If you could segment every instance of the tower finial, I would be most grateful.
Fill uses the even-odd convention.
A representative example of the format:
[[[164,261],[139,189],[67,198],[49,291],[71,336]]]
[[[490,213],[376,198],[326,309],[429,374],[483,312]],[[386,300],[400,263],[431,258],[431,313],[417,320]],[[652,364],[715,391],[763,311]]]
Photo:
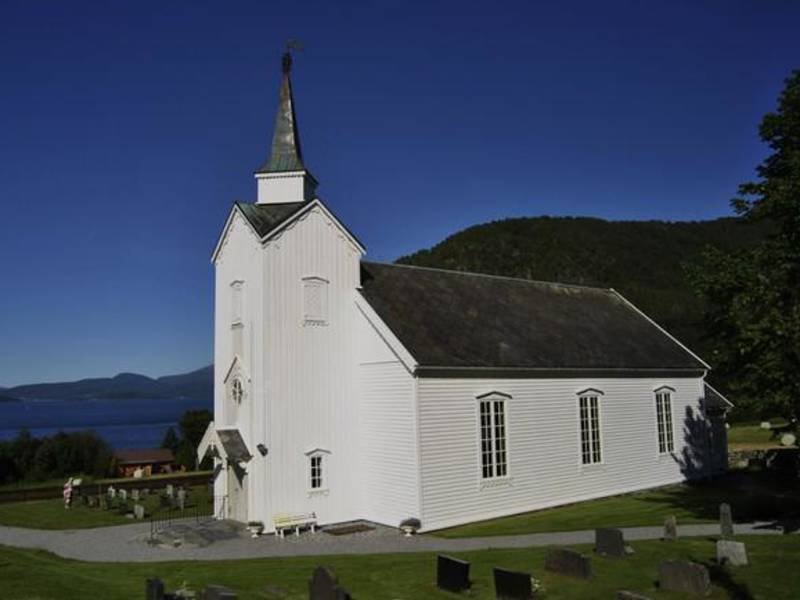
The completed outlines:
[[[295,39],[288,39],[285,45],[285,50],[282,56],[282,72],[285,74],[289,74],[292,64],[291,50],[302,50],[304,47],[302,43]]]

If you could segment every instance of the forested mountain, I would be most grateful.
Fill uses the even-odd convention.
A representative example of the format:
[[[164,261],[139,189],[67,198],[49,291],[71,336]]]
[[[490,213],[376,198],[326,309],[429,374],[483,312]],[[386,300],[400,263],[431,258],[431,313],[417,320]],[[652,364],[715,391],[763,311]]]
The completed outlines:
[[[670,332],[709,362],[714,362],[702,323],[702,305],[691,289],[687,275],[687,267],[698,263],[707,245],[727,250],[753,244],[764,236],[767,226],[747,223],[731,218],[695,222],[613,221],[582,217],[534,217],[507,219],[470,227],[451,236],[432,248],[397,259],[399,263],[566,283],[615,288]]]
[[[131,373],[122,373],[110,378],[93,378],[70,382],[31,384],[9,388],[2,393],[13,398],[24,399],[81,399],[104,398],[174,398],[178,397],[213,398],[213,366],[208,366],[189,373],[162,377],[155,379],[143,375]]]

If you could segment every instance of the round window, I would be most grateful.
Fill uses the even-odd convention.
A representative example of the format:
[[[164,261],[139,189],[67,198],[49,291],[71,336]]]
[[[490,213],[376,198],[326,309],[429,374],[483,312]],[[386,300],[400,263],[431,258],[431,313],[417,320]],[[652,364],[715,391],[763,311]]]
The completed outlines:
[[[244,391],[243,386],[241,380],[237,378],[233,380],[231,391],[233,399],[235,403],[240,404],[243,398]]]

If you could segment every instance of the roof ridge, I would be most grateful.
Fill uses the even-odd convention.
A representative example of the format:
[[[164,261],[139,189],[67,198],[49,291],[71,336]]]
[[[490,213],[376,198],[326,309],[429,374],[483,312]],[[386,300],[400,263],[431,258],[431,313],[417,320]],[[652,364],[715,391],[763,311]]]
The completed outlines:
[[[373,264],[385,266],[413,269],[452,274],[473,276],[486,278],[528,283],[558,287],[578,289],[583,290],[600,291],[608,293],[614,293],[613,288],[609,288],[580,285],[521,278],[468,271],[411,265],[399,263],[390,263],[378,261],[361,261],[365,264]]]

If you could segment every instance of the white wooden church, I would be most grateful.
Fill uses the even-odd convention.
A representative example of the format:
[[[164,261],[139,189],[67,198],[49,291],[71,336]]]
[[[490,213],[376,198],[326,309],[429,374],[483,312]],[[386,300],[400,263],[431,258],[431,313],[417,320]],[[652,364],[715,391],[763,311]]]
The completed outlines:
[[[314,514],[319,525],[362,520],[397,526],[405,518],[419,518],[423,531],[709,476],[726,469],[724,413],[729,403],[703,382],[709,366],[615,291],[364,261],[366,249],[317,194],[317,182],[306,167],[301,150],[290,78],[291,56],[284,54],[279,103],[269,159],[256,171],[257,201],[233,204],[212,257],[215,268],[215,415],[199,449],[199,456],[214,455],[216,508],[221,516],[242,521],[261,521],[270,532],[277,514]]]

